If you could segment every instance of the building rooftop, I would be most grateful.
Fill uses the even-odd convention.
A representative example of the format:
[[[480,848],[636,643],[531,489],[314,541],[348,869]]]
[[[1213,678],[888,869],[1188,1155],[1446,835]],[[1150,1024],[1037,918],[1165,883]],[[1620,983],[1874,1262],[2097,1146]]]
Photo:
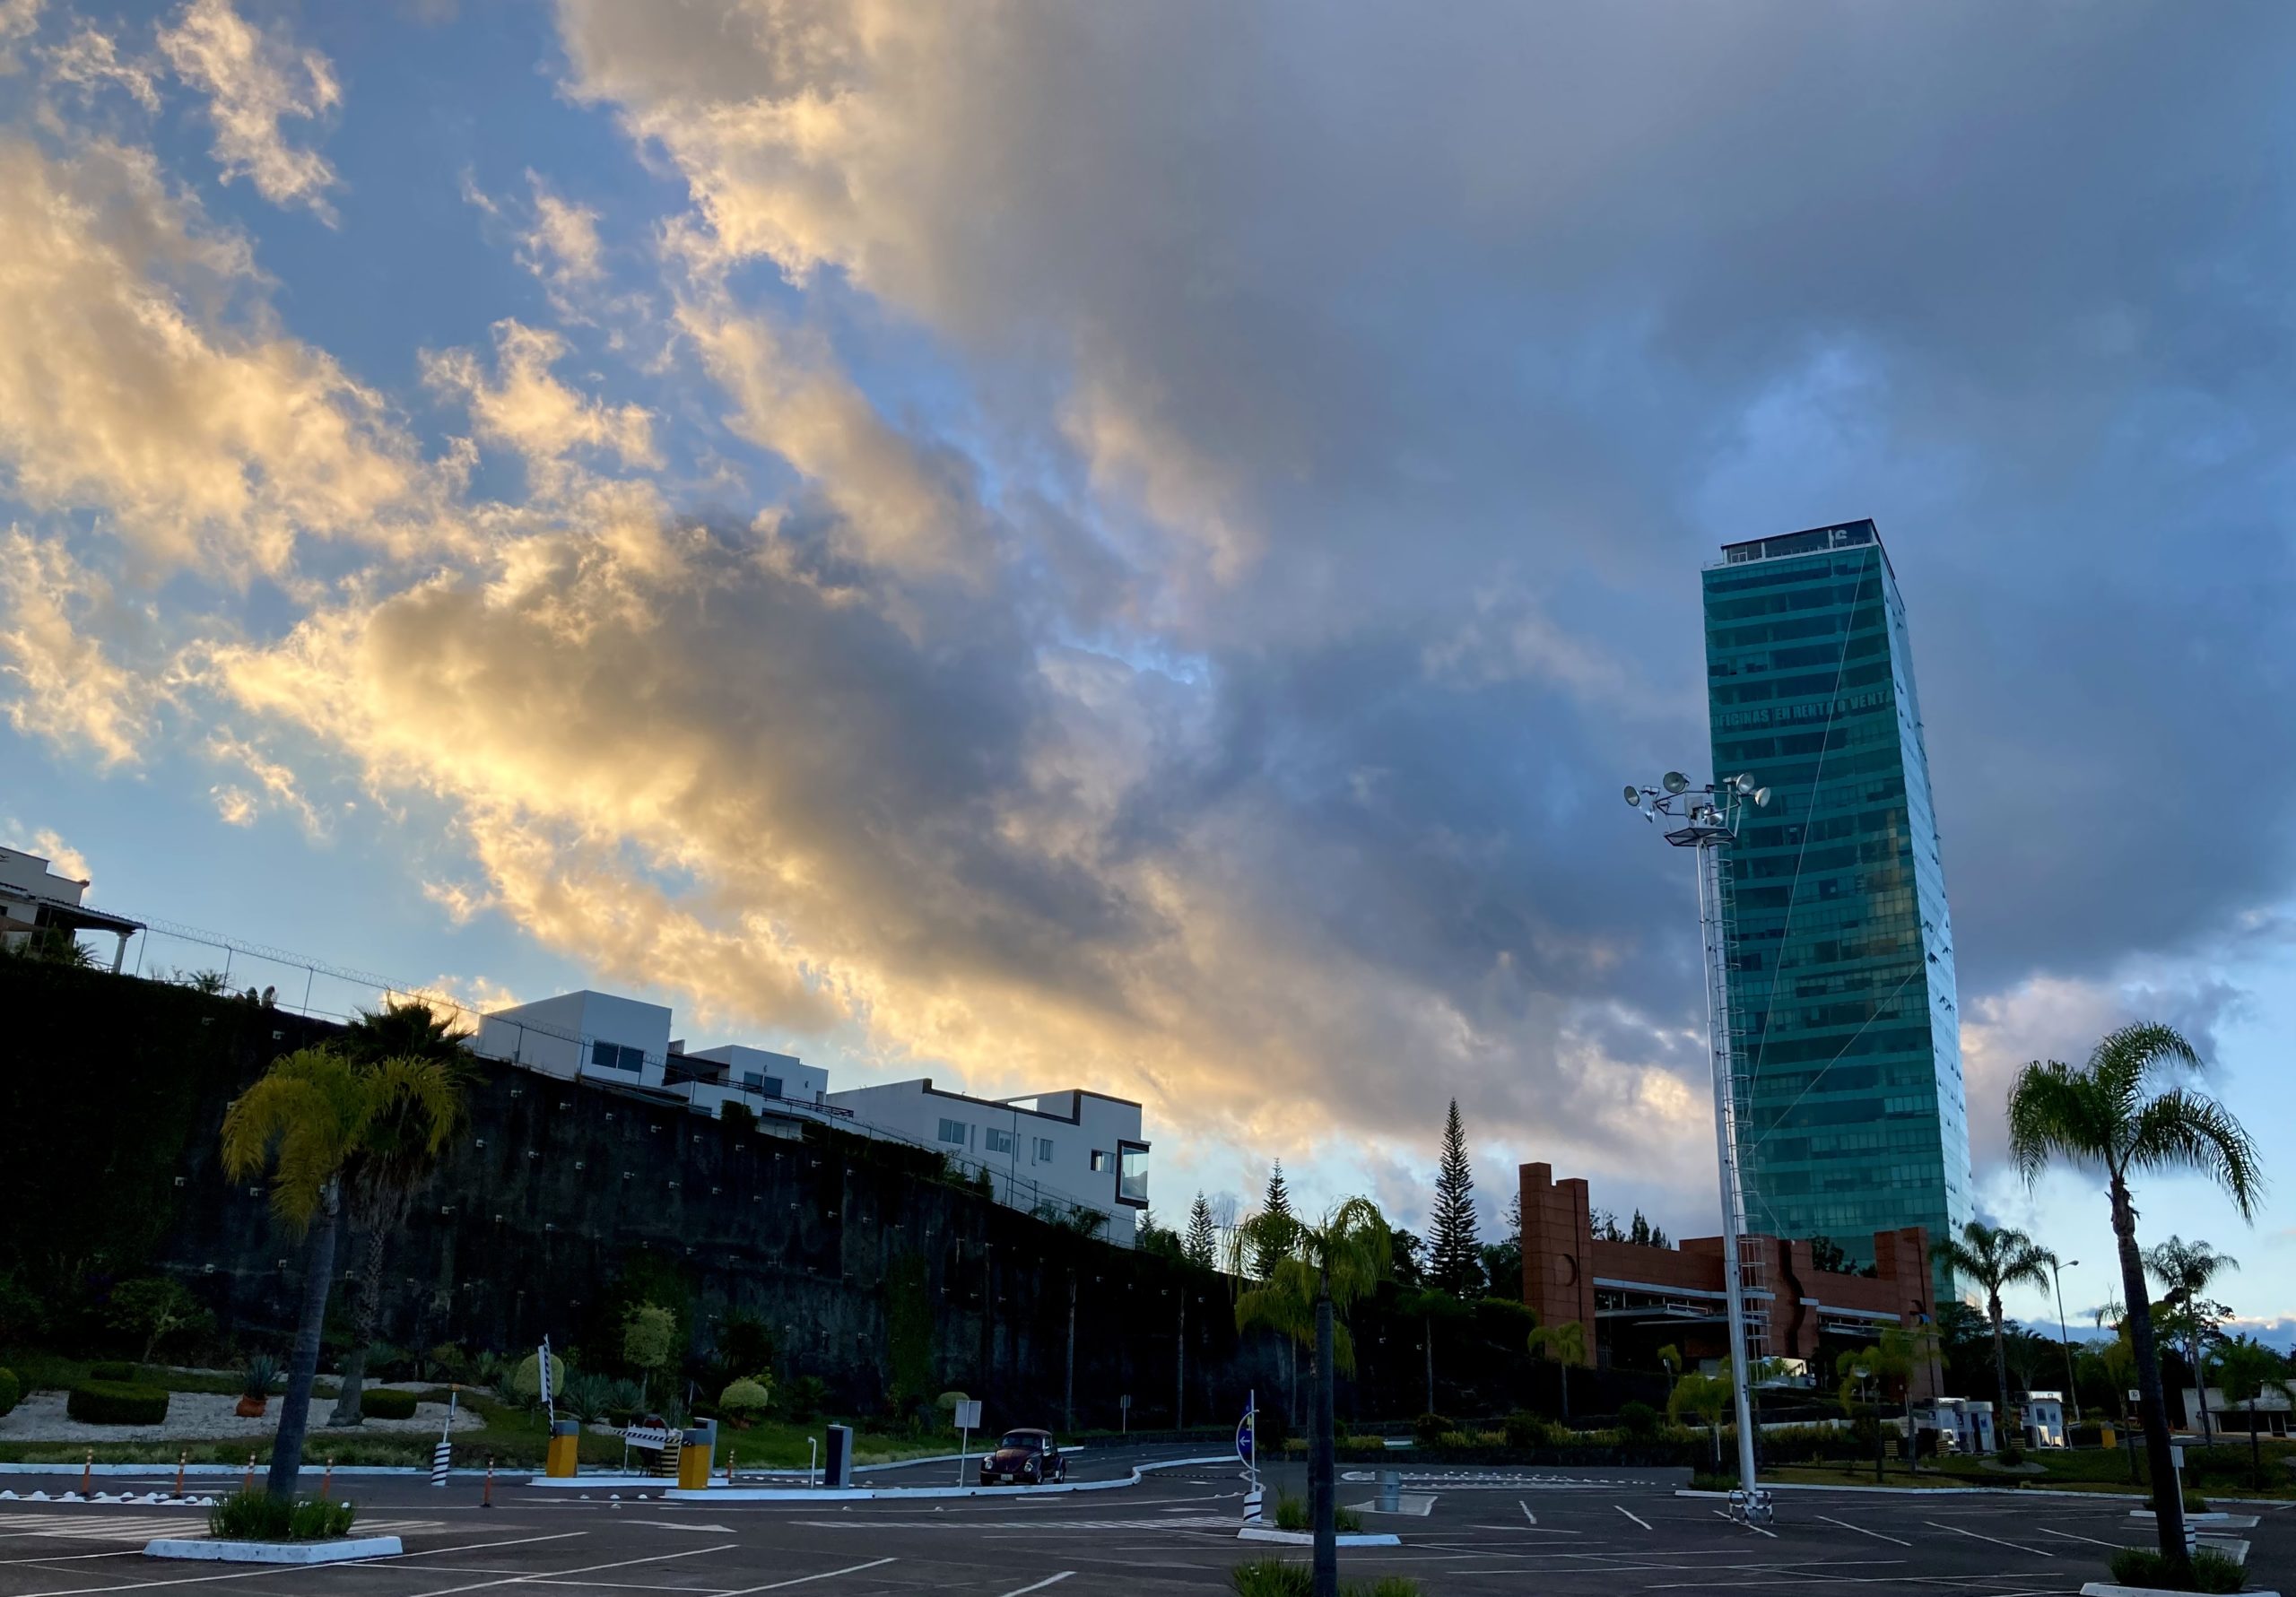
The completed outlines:
[[[1885,564],[1889,559],[1874,521],[1867,518],[1803,530],[1789,534],[1724,544],[1722,566],[1729,566],[1869,545],[1881,548]]]

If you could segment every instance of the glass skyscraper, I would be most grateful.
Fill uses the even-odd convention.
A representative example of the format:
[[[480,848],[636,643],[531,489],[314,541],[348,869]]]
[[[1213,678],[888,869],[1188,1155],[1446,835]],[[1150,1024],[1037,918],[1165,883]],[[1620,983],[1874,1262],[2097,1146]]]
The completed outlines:
[[[1871,1263],[1874,1231],[1921,1224],[1934,1244],[1971,1218],[1972,1200],[1952,933],[1903,603],[1875,525],[1870,519],[1725,546],[1723,562],[1703,572],[1712,757],[1718,780],[1747,771],[1772,790],[1767,808],[1747,810],[1739,839],[1724,858],[1735,933],[1729,948],[1733,1056],[1749,1228],[1788,1238],[1830,1237],[1856,1266]],[[1952,1295],[1950,1274],[1936,1270],[1941,1300]]]

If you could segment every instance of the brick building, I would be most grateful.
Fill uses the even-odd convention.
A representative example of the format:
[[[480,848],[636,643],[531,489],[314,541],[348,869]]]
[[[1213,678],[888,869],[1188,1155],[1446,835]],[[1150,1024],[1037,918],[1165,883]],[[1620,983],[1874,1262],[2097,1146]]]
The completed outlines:
[[[1728,1358],[1721,1237],[1692,1238],[1672,1248],[1604,1240],[1593,1236],[1588,1184],[1578,1177],[1556,1182],[1547,1163],[1520,1167],[1524,1300],[1544,1325],[1575,1321],[1589,1326],[1587,1364],[1656,1369],[1657,1347],[1679,1347],[1688,1367]],[[1759,1356],[1804,1360],[1823,1387],[1831,1387],[1838,1354],[1871,1343],[1883,1325],[1934,1324],[1935,1308],[1924,1228],[1909,1227],[1874,1234],[1872,1276],[1819,1271],[1809,1243],[1751,1234],[1743,1239],[1742,1259],[1749,1265],[1747,1307]],[[1915,1400],[1935,1395],[1938,1373],[1933,1366],[1914,1383]]]

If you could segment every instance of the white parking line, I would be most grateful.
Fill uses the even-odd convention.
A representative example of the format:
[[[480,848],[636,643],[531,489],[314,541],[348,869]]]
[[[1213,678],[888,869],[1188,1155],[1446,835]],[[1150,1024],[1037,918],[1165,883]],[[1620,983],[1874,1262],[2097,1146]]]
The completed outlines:
[[[1647,1531],[1652,1528],[1649,1523],[1622,1506],[1614,1504],[1613,1506],[1622,1514]]]
[[[1913,1545],[1909,1541],[1826,1515],[1818,1515],[1817,1518],[1859,1533],[1906,1547]]]
[[[2030,1548],[1997,1538],[1987,1536],[1959,1527],[1941,1524],[1933,1521],[1924,1521],[1935,1528],[2000,1545],[2036,1556],[2053,1558],[2057,1556],[2043,1549]]]
[[[417,1593],[414,1597],[452,1597],[452,1594],[515,1584],[531,1584],[539,1577],[562,1579],[569,1576],[700,1556],[736,1548],[739,1543],[726,1543],[706,1548],[566,1569],[540,1570],[526,1574],[514,1574],[492,1580],[473,1583]]]
[[[2088,1537],[2053,1530],[2047,1527],[2036,1527],[2039,1533],[2047,1534],[2118,1549],[2136,1545]]]
[[[1074,1575],[1075,1571],[1063,1571],[1031,1584],[1004,1593],[1004,1597],[1025,1597],[1026,1593],[1037,1592],[1063,1581]]]
[[[1518,1506],[1521,1508],[1526,1521],[1531,1525],[1535,1526],[1537,1523],[1535,1514],[1528,1509],[1526,1502],[1518,1499]]]
[[[1715,1516],[1730,1523],[1741,1524],[1742,1528],[1756,1532],[1772,1539],[1777,1539],[1777,1533],[1763,1528],[1748,1523],[1733,1520],[1731,1515],[1723,1510],[1713,1510]]]
[[[742,1589],[737,1592],[724,1593],[722,1597],[750,1597],[751,1593],[778,1590],[871,1569],[896,1561],[891,1556],[846,1567]]]

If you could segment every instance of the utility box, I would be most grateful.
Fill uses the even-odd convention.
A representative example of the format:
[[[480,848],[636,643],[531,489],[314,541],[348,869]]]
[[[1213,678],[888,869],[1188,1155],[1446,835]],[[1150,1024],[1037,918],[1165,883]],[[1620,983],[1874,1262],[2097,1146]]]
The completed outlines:
[[[704,1421],[701,1425],[685,1431],[678,1455],[678,1484],[680,1489],[690,1490],[706,1489],[709,1484],[714,1461],[715,1421]]]
[[[552,1423],[546,1454],[545,1472],[549,1479],[570,1479],[577,1475],[578,1468],[578,1447],[581,1427],[578,1421],[562,1420]]]
[[[828,1427],[823,1462],[822,1483],[824,1487],[840,1489],[851,1487],[854,1463],[853,1431],[850,1426],[832,1425]]]

